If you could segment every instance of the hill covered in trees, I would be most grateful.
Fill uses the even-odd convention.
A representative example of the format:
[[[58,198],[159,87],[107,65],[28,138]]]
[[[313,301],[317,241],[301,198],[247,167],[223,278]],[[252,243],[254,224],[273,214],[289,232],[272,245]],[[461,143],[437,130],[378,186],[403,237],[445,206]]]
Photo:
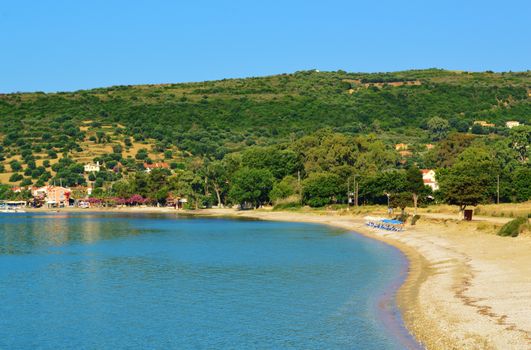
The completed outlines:
[[[361,73],[305,71],[259,78],[231,79],[198,83],[122,86],[61,93],[17,93],[0,95],[1,180],[12,184],[37,185],[56,180],[69,185],[94,183],[101,193],[116,195],[113,190],[118,182],[133,181],[146,162],[167,161],[173,170],[174,184],[165,191],[196,193],[197,203],[238,202],[251,190],[234,185],[252,178],[263,186],[264,192],[258,204],[295,195],[312,196],[294,187],[301,185],[294,179],[299,173],[308,190],[312,180],[319,185],[331,180],[329,187],[342,188],[346,178],[357,176],[364,182],[360,190],[362,199],[368,202],[382,201],[384,177],[414,166],[441,169],[440,174],[450,174],[453,166],[474,158],[496,172],[488,176],[501,176],[506,188],[501,200],[526,200],[529,196],[510,187],[516,176],[523,177],[523,187],[530,185],[524,180],[529,173],[529,128],[525,126],[508,129],[505,124],[509,120],[529,125],[531,113],[531,73],[458,72],[431,69],[388,73]],[[105,170],[89,178],[80,165],[92,161],[101,161]],[[323,194],[324,199],[313,202],[322,204],[344,201],[339,192]],[[490,189],[483,200],[493,200],[493,193]],[[383,181],[377,189],[373,188],[378,181]],[[486,180],[491,189],[491,177]],[[153,193],[142,193],[153,198]]]

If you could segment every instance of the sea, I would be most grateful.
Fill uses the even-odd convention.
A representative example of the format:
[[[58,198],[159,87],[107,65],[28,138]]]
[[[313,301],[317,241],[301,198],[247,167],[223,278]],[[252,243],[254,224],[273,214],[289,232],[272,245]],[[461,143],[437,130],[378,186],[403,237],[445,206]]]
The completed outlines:
[[[196,217],[170,214],[84,213],[55,212],[51,213],[0,213],[0,349],[369,349],[421,349],[405,328],[394,301],[396,291],[407,275],[407,259],[396,248],[349,231],[316,224]]]

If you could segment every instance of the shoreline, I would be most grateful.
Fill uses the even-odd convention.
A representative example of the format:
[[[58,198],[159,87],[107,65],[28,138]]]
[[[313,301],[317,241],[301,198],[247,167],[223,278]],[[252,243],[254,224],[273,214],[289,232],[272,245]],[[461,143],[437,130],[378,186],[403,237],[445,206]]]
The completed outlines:
[[[408,226],[404,232],[382,232],[366,227],[362,217],[338,212],[279,212],[267,210],[239,211],[228,209],[207,209],[192,211],[175,210],[170,208],[103,208],[99,209],[60,209],[59,212],[81,212],[154,213],[193,216],[247,218],[274,221],[285,221],[323,224],[340,228],[390,245],[400,250],[408,261],[407,277],[396,293],[396,304],[405,325],[410,334],[427,349],[518,349],[531,348],[531,320],[527,318],[531,311],[531,241],[528,237],[506,238],[479,231],[475,224],[446,219],[421,221],[417,226]],[[55,210],[37,209],[27,212],[50,212]]]

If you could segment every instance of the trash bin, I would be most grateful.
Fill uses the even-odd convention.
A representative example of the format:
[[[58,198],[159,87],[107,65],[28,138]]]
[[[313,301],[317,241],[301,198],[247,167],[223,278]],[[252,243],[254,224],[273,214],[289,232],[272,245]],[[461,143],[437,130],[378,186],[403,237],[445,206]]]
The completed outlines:
[[[472,220],[473,210],[469,209],[468,210],[464,210],[464,220],[469,221],[471,221]]]

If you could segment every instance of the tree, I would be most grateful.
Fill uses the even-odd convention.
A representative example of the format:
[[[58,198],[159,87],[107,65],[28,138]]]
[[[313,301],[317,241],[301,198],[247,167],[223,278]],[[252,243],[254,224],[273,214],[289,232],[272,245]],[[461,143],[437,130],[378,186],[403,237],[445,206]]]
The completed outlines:
[[[10,182],[17,182],[23,179],[23,175],[22,175],[18,173],[14,173],[10,176],[9,181]]]
[[[492,155],[485,148],[471,147],[463,152],[459,157],[459,160],[450,168],[445,171],[438,172],[436,176],[439,183],[440,189],[446,202],[453,205],[458,205],[461,213],[464,211],[467,206],[475,206],[488,200],[488,198],[493,196],[495,191],[495,184],[497,173],[497,167]]]
[[[432,140],[437,141],[445,137],[447,132],[449,128],[449,122],[445,119],[435,116],[437,117],[433,117],[427,121],[427,126],[432,135]]]
[[[148,157],[148,153],[147,149],[139,149],[135,157],[138,160],[146,160]]]
[[[401,209],[401,215],[404,216],[406,207],[411,205],[412,201],[412,198],[411,193],[407,192],[399,192],[401,193],[396,193],[391,196],[390,197],[390,206],[391,208],[395,208],[397,207]]]
[[[242,153],[242,162],[244,166],[257,169],[266,169],[270,171],[275,178],[280,179],[287,175],[292,175],[302,168],[297,155],[293,150],[280,150],[274,147],[253,147]]]
[[[414,215],[416,215],[417,211],[418,197],[425,187],[423,179],[422,174],[418,167],[414,165],[407,170],[406,175],[406,186],[407,192],[411,192],[412,196],[414,208]]]
[[[520,126],[514,127],[509,131],[509,140],[511,148],[517,153],[517,160],[521,163],[525,163],[528,158],[529,160],[529,154],[531,147],[531,126],[524,125]]]
[[[269,170],[259,169],[243,168],[235,173],[232,181],[232,185],[228,195],[243,208],[248,203],[252,204],[256,209],[265,203],[269,202],[269,192],[271,191],[273,183],[273,176]]]
[[[517,168],[513,175],[512,187],[514,188],[516,201],[522,202],[527,201],[531,199],[531,167],[521,167]]]
[[[16,172],[21,170],[22,168],[21,164],[17,160],[13,160],[10,162],[10,166],[12,170],[12,172]]]
[[[341,198],[345,198],[346,184],[337,174],[323,172],[321,173],[312,173],[308,178],[303,181],[303,196],[304,202],[313,207],[321,207],[328,204],[336,202]]]
[[[287,176],[281,180],[282,181],[277,182],[273,185],[273,189],[271,190],[270,197],[273,202],[283,199],[287,198],[293,195],[297,192],[297,179],[292,176]]]
[[[226,192],[228,183],[228,174],[223,161],[217,160],[206,164],[204,171],[205,175],[208,179],[208,183],[207,185],[211,187],[214,192],[216,196],[217,204],[218,207],[223,207],[224,205],[222,197],[223,192]]]

